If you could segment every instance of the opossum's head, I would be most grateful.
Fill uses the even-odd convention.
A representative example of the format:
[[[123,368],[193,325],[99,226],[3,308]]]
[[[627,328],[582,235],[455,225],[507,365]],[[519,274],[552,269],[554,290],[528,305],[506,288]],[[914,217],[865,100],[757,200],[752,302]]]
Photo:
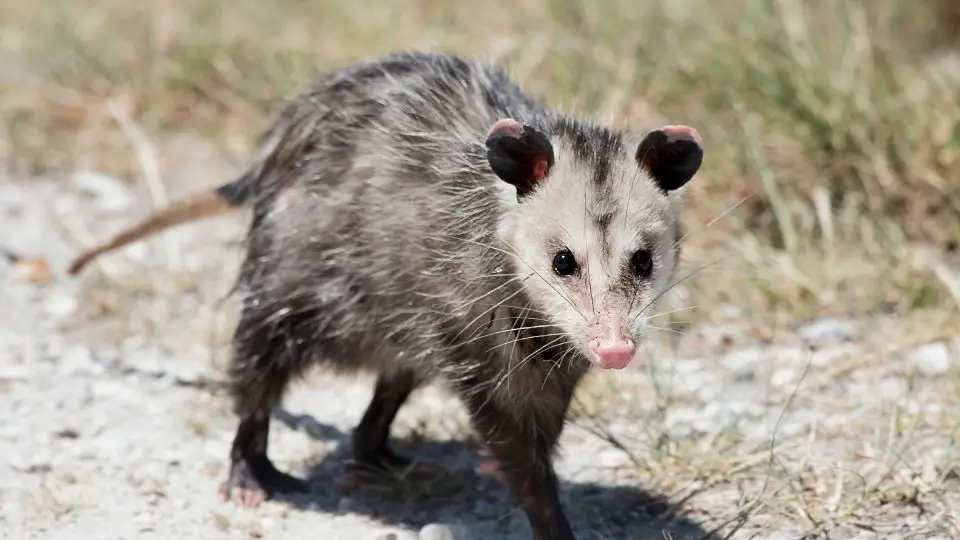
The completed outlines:
[[[513,188],[507,190],[510,209],[500,223],[499,234],[519,275],[540,318],[547,318],[565,333],[573,345],[595,365],[608,369],[624,369],[633,359],[655,302],[670,287],[678,252],[680,202],[684,187],[700,168],[703,153],[696,130],[685,126],[665,126],[641,136],[612,132],[603,128],[564,121],[557,123],[548,133],[506,118],[492,125],[486,142],[490,166],[494,173]]]

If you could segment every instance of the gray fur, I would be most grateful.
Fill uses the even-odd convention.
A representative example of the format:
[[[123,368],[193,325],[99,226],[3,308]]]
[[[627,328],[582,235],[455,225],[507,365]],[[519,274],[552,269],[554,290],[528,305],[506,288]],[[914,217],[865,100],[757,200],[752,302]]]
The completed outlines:
[[[585,344],[602,328],[621,328],[642,343],[645,317],[656,297],[669,287],[676,257],[681,189],[664,193],[637,164],[635,153],[642,136],[572,119],[524,94],[499,68],[440,54],[404,53],[333,71],[284,108],[264,139],[253,172],[253,217],[238,286],[245,312],[236,332],[232,385],[240,418],[257,418],[279,401],[289,379],[318,363],[345,372],[370,369],[385,378],[412,372],[417,384],[439,376],[462,393],[483,439],[495,447],[502,425],[540,441],[552,453],[573,388],[588,369]],[[556,151],[556,164],[533,195],[519,202],[514,188],[491,173],[484,144],[489,127],[501,118],[513,118],[547,134]],[[555,251],[567,247],[582,266],[582,274],[562,279],[550,270]],[[628,268],[631,252],[642,247],[654,255],[654,274],[647,280],[636,279]],[[566,538],[562,525],[552,537],[541,524],[539,538]],[[552,466],[538,462],[526,465],[540,467],[552,482]],[[524,488],[510,484],[526,509]]]

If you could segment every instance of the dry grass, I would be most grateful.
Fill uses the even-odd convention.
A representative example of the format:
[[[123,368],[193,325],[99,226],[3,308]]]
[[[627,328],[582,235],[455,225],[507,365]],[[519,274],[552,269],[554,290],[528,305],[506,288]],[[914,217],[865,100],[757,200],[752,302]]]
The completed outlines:
[[[515,0],[498,4],[425,0],[402,2],[296,2],[149,0],[143,2],[50,0],[36,5],[0,0],[0,55],[6,68],[0,78],[0,157],[17,172],[30,173],[91,168],[133,178],[141,172],[121,118],[128,118],[157,142],[161,170],[178,160],[177,150],[165,142],[184,133],[209,142],[230,159],[242,158],[278,101],[302,87],[316,71],[399,49],[430,48],[492,57],[509,66],[527,88],[553,104],[643,129],[664,122],[694,124],[705,138],[708,153],[688,211],[687,271],[696,273],[678,289],[678,307],[697,306],[705,319],[719,318],[717,306],[735,304],[763,339],[800,319],[820,314],[888,315],[902,322],[875,335],[898,337],[892,348],[919,343],[955,332],[960,297],[960,53],[960,10],[954,0],[917,3],[904,0],[664,0],[656,3],[621,0]],[[896,517],[928,506],[943,519],[926,522],[957,534],[956,506],[947,503],[943,490],[956,485],[958,456],[953,445],[958,380],[920,381],[887,409],[865,408],[855,424],[810,430],[808,439],[757,446],[727,431],[680,438],[656,415],[683,404],[653,388],[638,388],[636,394],[658,396],[644,404],[657,444],[636,459],[645,481],[668,477],[663,489],[682,498],[691,490],[740,498],[739,510],[726,508],[723,519],[739,515],[760,529],[788,521],[813,538],[839,523],[877,528],[870,512]],[[846,401],[823,399],[839,384],[879,384],[892,368],[890,348],[873,352],[804,381],[802,395],[789,385],[763,398],[773,409],[814,411],[826,418]],[[945,410],[928,412],[918,397],[928,397]],[[872,362],[881,370],[860,369]],[[675,317],[693,319],[690,310]]]
[[[746,349],[694,353],[696,336],[683,336],[681,364],[656,356],[651,376],[626,383],[603,376],[590,379],[576,398],[572,430],[585,431],[621,450],[635,466],[633,480],[664,494],[707,527],[734,538],[862,538],[923,539],[960,537],[959,453],[956,443],[960,382],[955,371],[938,377],[920,374],[902,354],[941,333],[960,335],[960,322],[955,318],[948,328],[931,329],[938,321],[926,320],[912,327],[895,320],[871,326],[864,335],[908,334],[915,338],[896,346],[881,340],[803,353],[795,349],[764,349],[756,370],[731,369],[726,366],[743,362]],[[632,431],[613,418],[625,416],[644,429]]]

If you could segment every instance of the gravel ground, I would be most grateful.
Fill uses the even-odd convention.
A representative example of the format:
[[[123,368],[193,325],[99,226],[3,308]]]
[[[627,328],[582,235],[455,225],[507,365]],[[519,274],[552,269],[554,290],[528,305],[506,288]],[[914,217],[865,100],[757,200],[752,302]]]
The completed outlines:
[[[42,256],[54,272],[50,282],[30,281],[19,266],[1,263],[0,350],[0,536],[7,538],[318,538],[331,539],[526,538],[526,522],[498,481],[472,474],[477,455],[460,405],[438,386],[422,389],[400,413],[395,432],[401,449],[448,464],[452,473],[428,486],[400,482],[345,494],[337,490],[349,435],[370,397],[371,380],[312,375],[292,390],[272,425],[270,454],[280,468],[311,479],[310,495],[269,502],[256,510],[242,510],[217,500],[217,485],[225,478],[228,450],[236,425],[218,381],[235,306],[227,294],[233,279],[244,215],[228,216],[185,227],[106,257],[79,279],[68,279],[62,272],[78,245],[106,235],[148,210],[148,195],[91,172],[65,177],[0,182],[0,245],[23,256]],[[595,375],[562,442],[563,499],[580,538],[703,538],[720,525],[735,538],[798,538],[811,531],[831,531],[831,538],[947,538],[956,533],[957,488],[951,431],[956,422],[957,343],[948,340],[921,344],[897,354],[877,350],[873,323],[825,318],[771,342],[762,342],[739,324],[731,307],[731,324],[697,329],[681,338],[654,363],[626,373]],[[168,185],[172,197],[198,188],[185,181]],[[207,166],[211,185],[232,169]]]

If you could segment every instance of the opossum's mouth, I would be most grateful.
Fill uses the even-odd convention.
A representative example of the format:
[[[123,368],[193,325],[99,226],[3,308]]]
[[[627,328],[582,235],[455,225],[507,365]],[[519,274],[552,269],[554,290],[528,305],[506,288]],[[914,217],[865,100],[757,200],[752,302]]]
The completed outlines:
[[[612,369],[619,370],[628,366],[636,355],[636,344],[631,338],[625,337],[612,338],[606,337],[594,337],[587,346],[589,360],[594,364],[604,369]]]

